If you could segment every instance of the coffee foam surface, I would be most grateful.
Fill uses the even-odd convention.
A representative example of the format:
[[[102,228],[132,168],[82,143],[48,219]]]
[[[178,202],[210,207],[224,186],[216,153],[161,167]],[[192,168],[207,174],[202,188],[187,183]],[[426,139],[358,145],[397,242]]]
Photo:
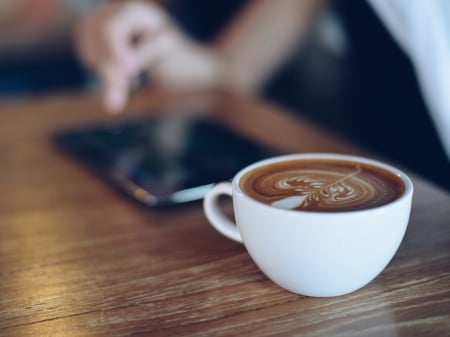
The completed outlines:
[[[403,193],[404,187],[401,180],[394,175],[381,169],[364,164],[342,161],[318,160],[293,160],[264,166],[247,173],[241,180],[241,187],[247,195],[255,199],[278,208],[317,211],[343,211],[363,209],[377,207],[395,200]]]

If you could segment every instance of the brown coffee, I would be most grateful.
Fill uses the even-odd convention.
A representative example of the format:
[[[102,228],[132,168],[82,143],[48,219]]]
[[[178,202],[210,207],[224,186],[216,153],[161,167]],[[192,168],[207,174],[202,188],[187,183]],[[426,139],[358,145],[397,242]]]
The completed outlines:
[[[332,159],[297,159],[274,163],[259,167],[244,174],[240,180],[240,187],[242,191],[255,200],[280,208],[300,210],[304,211],[337,212],[357,210],[372,208],[387,204],[399,198],[405,192],[405,184],[398,176],[384,169],[371,165],[352,161]]]

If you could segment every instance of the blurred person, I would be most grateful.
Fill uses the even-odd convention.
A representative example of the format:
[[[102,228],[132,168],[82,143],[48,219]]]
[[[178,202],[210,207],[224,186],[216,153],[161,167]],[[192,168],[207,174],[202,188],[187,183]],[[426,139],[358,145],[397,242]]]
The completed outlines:
[[[112,2],[86,19],[80,26],[77,35],[78,49],[84,63],[98,74],[103,84],[105,106],[111,111],[120,111],[124,106],[134,78],[143,70],[149,71],[153,82],[173,88],[224,86],[241,91],[255,91],[282,61],[294,45],[292,40],[297,38],[312,19],[312,15],[320,6],[320,1],[315,0],[311,1],[286,0],[280,5],[273,1],[262,0],[250,2],[233,23],[229,25],[213,45],[201,45],[186,35],[177,25],[164,9],[155,3],[142,1]],[[272,22],[283,22],[283,24],[268,25],[264,24],[269,17]]]
[[[269,0],[255,0],[248,2],[215,39],[207,44],[199,43],[186,34],[164,8],[153,2],[135,1],[109,3],[91,15],[79,26],[77,37],[79,54],[86,65],[100,76],[102,83],[104,103],[108,110],[118,112],[125,106],[135,78],[144,70],[150,74],[153,83],[172,88],[226,87],[233,90],[256,93],[260,91],[268,81],[294,52],[297,44],[302,41],[326,2],[322,0],[285,0],[281,2]],[[403,145],[396,150],[400,157],[402,151],[409,152],[410,161],[427,163],[421,163],[429,175],[437,168],[437,175],[448,175],[450,152],[450,65],[450,4],[444,0],[421,1],[389,0],[368,0],[369,3],[412,64],[426,105],[422,110],[428,110],[438,134],[437,141],[427,142],[428,133],[404,135],[407,131],[409,122],[416,118],[407,111],[398,111],[398,121],[394,114],[387,115],[380,111],[371,111],[372,107],[363,104],[369,113],[359,111],[357,117],[359,124],[353,128],[374,133],[373,138],[386,138],[383,129],[371,128],[371,122],[381,116],[378,121],[380,126],[396,121],[384,146],[395,148],[397,141]],[[386,53],[381,44],[369,37],[368,45],[373,44],[371,52],[375,59],[383,59]],[[340,7],[358,7],[361,1],[340,1]],[[426,158],[427,152],[435,152],[435,147],[439,153],[436,164]],[[378,69],[375,64],[365,63],[362,74],[370,74],[370,68]],[[360,14],[349,9],[350,21],[357,22]],[[421,132],[421,118],[413,133]],[[415,138],[409,149],[407,140]],[[393,70],[387,68],[377,72],[389,72]],[[414,110],[420,103],[408,106]],[[384,90],[382,84],[374,90]],[[391,83],[386,81],[384,85],[390,88]],[[371,78],[359,78],[368,82]],[[359,35],[359,42],[365,38]],[[430,144],[431,148],[422,149]],[[373,104],[377,108],[383,105]],[[445,178],[449,187],[449,178]]]

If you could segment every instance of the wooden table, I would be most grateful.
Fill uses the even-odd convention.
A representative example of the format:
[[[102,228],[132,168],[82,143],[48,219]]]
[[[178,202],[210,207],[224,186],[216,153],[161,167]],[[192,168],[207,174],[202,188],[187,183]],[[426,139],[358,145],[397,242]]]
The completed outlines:
[[[161,107],[203,107],[211,104],[219,107],[216,117],[246,134],[288,152],[325,151],[362,154],[361,150],[330,133],[266,103],[225,94],[175,95],[154,92],[135,98],[127,116],[113,117],[104,115],[95,97],[63,95],[0,105],[0,318],[0,336],[321,336],[450,336],[450,195],[413,175],[416,192],[408,231],[396,256],[386,269],[371,283],[357,292],[337,298],[312,298],[295,295],[281,289],[266,278],[254,264],[243,247],[223,237],[212,229],[203,215],[201,202],[168,210],[149,210],[127,199],[55,149],[50,142],[50,135],[60,128],[113,118],[156,113]]]

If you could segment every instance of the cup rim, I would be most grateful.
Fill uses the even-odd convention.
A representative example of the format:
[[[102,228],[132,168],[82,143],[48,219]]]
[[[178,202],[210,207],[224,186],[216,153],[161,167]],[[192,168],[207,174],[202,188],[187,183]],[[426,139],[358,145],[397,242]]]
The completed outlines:
[[[322,216],[335,216],[371,212],[375,212],[381,209],[388,208],[402,202],[413,193],[413,183],[407,174],[393,165],[374,159],[367,157],[356,155],[343,154],[339,153],[303,152],[305,153],[295,153],[280,155],[260,160],[241,169],[234,177],[232,181],[233,193],[237,193],[242,197],[251,202],[257,204],[261,207],[270,209],[276,212],[289,213],[314,214],[319,214]],[[239,186],[240,180],[244,174],[256,168],[273,163],[288,160],[294,160],[296,159],[332,159],[359,162],[377,167],[388,171],[401,179],[405,185],[405,189],[402,195],[398,198],[386,204],[378,206],[363,209],[342,211],[321,211],[299,210],[278,208],[264,203],[248,196]]]

